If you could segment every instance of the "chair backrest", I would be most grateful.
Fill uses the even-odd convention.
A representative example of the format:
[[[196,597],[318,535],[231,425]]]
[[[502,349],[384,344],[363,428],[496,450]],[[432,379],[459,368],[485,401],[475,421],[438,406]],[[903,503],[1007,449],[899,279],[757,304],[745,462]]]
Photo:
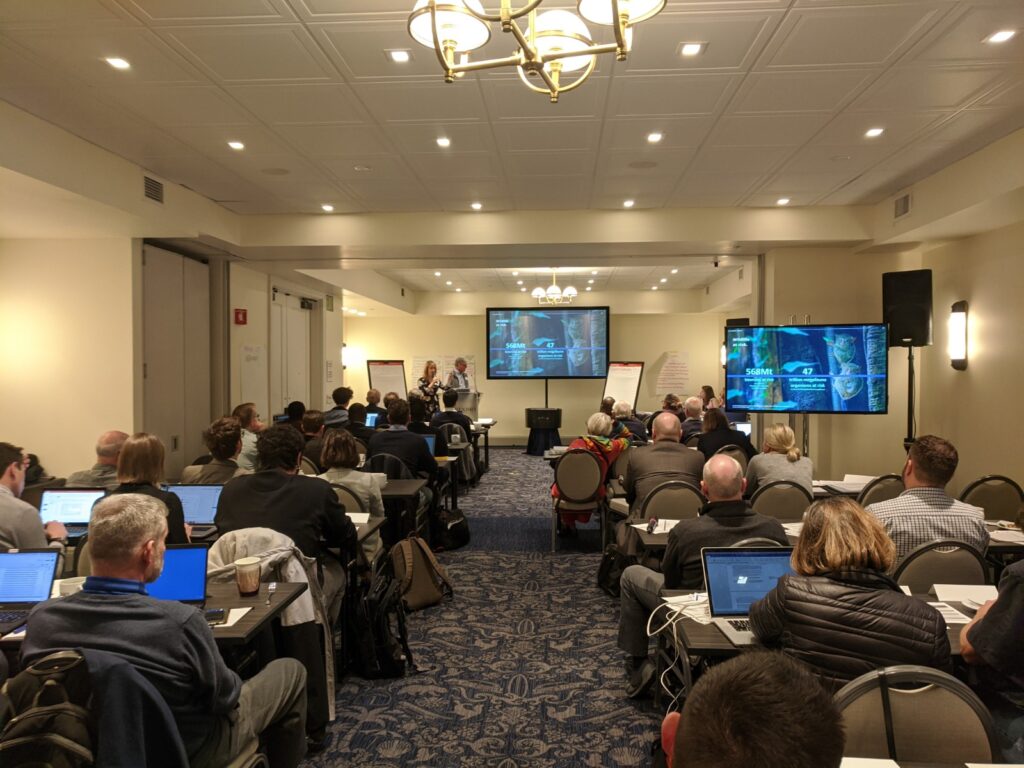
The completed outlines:
[[[346,513],[366,513],[366,510],[361,500],[351,488],[341,483],[333,483],[331,484],[340,503],[344,506]]]
[[[476,476],[477,471],[474,458],[471,451],[467,450],[463,450],[460,457],[459,467],[460,479],[468,483],[472,481]],[[439,425],[449,442],[455,442],[461,444],[469,443],[470,439],[463,427],[457,423],[451,422],[447,422]]]
[[[680,520],[697,518],[707,500],[697,487],[687,482],[675,480],[662,483],[657,486],[645,497],[640,510],[640,518],[645,520],[651,518]]]
[[[365,456],[368,452],[368,448],[367,444],[363,441],[359,439],[354,439],[357,449],[357,453]]]
[[[692,448],[696,448],[698,444],[700,435],[698,434],[700,433],[692,435],[683,442],[688,447]]]
[[[597,500],[604,480],[604,470],[599,460],[591,453],[583,449],[571,449],[561,456],[555,464],[555,483],[558,489],[560,499],[572,503],[586,503]]]
[[[896,474],[886,474],[873,478],[862,490],[857,498],[857,502],[862,506],[889,500],[898,497],[905,489],[902,477]]]
[[[619,454],[612,466],[611,472],[609,474],[609,480],[614,479],[622,482],[625,478],[627,470],[630,453],[633,449],[631,445],[622,450]]]
[[[88,538],[88,532],[78,539],[78,541],[76,545],[73,566],[74,575],[78,577],[85,577],[91,575],[91,563],[90,544]]]
[[[900,586],[908,586],[913,594],[926,594],[935,583],[950,584],[981,585],[989,583],[988,567],[981,553],[966,543],[954,540],[938,540],[924,544],[907,554],[894,570],[893,577]]]
[[[38,509],[40,508],[43,491],[50,489],[65,487],[66,478],[49,478],[46,480],[36,484],[25,486],[21,495],[21,500]]]
[[[302,456],[299,465],[299,474],[314,476],[320,474],[320,471],[313,461],[306,456]]]
[[[445,422],[438,425],[441,430],[445,435],[449,442],[463,443],[468,442],[468,438],[462,426],[453,422]]]
[[[966,685],[948,674],[932,668],[913,665],[901,665],[871,671],[851,681],[835,694],[835,704],[841,713],[846,734],[845,756],[887,759],[905,762],[956,764],[994,761],[999,753],[994,737],[991,717],[986,707]]]
[[[781,547],[785,545],[775,540],[764,537],[751,537],[737,542],[731,545],[731,548],[764,547]]]
[[[790,481],[780,480],[768,483],[758,488],[751,498],[751,506],[755,512],[784,521],[793,522],[801,522],[804,513],[813,500],[811,494],[802,486]]]
[[[716,451],[716,454],[722,454],[730,456],[736,460],[740,465],[745,474],[747,468],[748,458],[745,450],[737,445],[726,445]]]
[[[362,471],[384,473],[389,480],[404,479],[414,479],[413,473],[405,463],[398,457],[392,454],[386,453],[379,453],[367,458],[362,468]]]
[[[1000,475],[987,475],[973,481],[966,486],[959,497],[965,503],[980,507],[985,510],[985,519],[1016,521],[1024,505],[1024,493],[1018,483],[1008,477]]]

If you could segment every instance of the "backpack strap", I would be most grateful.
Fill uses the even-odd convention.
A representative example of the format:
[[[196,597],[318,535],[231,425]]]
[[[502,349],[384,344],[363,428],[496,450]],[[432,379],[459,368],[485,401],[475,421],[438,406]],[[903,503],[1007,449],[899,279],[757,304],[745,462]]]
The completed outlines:
[[[415,663],[409,643],[405,608],[400,598],[396,603],[397,608],[396,612],[399,640],[406,658],[408,668],[414,673],[418,673],[421,671]]]
[[[413,575],[413,565],[412,544],[408,538],[399,542],[398,546],[404,562],[404,571],[400,587],[400,594],[404,595],[409,589],[412,583]]]
[[[434,554],[424,540],[413,533],[406,541],[410,541],[418,545],[426,559],[445,588],[448,595],[453,595],[454,591],[445,569],[437,560]]]

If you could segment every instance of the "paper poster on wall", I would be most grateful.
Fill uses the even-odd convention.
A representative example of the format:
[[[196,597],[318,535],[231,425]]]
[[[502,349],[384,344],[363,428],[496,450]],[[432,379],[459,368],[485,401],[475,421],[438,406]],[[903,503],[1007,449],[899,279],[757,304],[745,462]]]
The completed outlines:
[[[241,350],[241,357],[239,371],[241,402],[253,402],[261,412],[267,412],[268,408],[269,390],[266,347],[261,345],[242,345]]]
[[[674,351],[666,353],[665,360],[660,369],[657,376],[656,391],[660,394],[667,394],[671,393],[681,395],[689,391],[690,385],[690,378],[688,352],[681,352]]]
[[[383,395],[393,391],[397,393],[403,398],[407,398],[408,394],[406,383],[404,360],[368,360],[367,364],[370,387],[377,390]]]
[[[635,407],[639,391],[644,366],[644,362],[610,362],[606,379],[603,398],[612,397],[616,402],[623,401]]]

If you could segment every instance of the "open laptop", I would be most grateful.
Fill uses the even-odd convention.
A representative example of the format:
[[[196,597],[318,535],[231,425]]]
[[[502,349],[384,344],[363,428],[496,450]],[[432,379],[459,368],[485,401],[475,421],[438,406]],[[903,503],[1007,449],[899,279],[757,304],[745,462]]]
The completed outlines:
[[[40,504],[40,516],[43,522],[57,521],[62,523],[67,530],[69,538],[79,538],[87,532],[93,505],[106,494],[106,490],[101,488],[89,488],[85,489],[48,489],[43,491]]]
[[[168,545],[165,552],[163,569],[159,578],[145,587],[149,595],[160,600],[176,600],[201,608],[205,605],[208,546],[204,544],[188,544],[186,545]]]
[[[58,549],[48,549],[0,553],[0,635],[7,634],[25,623],[32,608],[37,604],[50,598],[53,582],[55,578],[59,554]]]
[[[215,529],[214,521],[220,494],[223,486],[219,484],[170,484],[164,487],[179,497],[182,503],[185,522],[193,526],[192,533],[193,537],[201,537],[211,534]]]
[[[703,548],[701,553],[712,621],[733,644],[738,646],[755,644],[755,640],[748,619],[750,605],[763,597],[774,587],[781,576],[794,573],[790,565],[791,547],[751,547],[747,548]]]
[[[365,426],[372,429],[377,427],[378,417],[379,419],[380,414],[375,412],[367,413],[365,417]]]
[[[745,434],[749,438],[752,434],[752,423],[747,421],[738,421],[732,423],[732,428]]]
[[[435,455],[435,449],[436,435],[432,434],[424,434],[420,436],[423,437],[427,443],[428,449],[431,455]]]

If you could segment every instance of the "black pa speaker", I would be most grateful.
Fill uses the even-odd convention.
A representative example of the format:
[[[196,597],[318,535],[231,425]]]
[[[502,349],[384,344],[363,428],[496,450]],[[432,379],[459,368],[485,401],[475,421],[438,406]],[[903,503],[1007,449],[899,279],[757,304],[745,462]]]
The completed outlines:
[[[927,269],[907,271],[883,273],[883,320],[889,327],[889,346],[921,347],[932,345],[932,271]]]
[[[561,429],[561,409],[551,408],[525,408],[526,422],[526,426],[531,429]]]

